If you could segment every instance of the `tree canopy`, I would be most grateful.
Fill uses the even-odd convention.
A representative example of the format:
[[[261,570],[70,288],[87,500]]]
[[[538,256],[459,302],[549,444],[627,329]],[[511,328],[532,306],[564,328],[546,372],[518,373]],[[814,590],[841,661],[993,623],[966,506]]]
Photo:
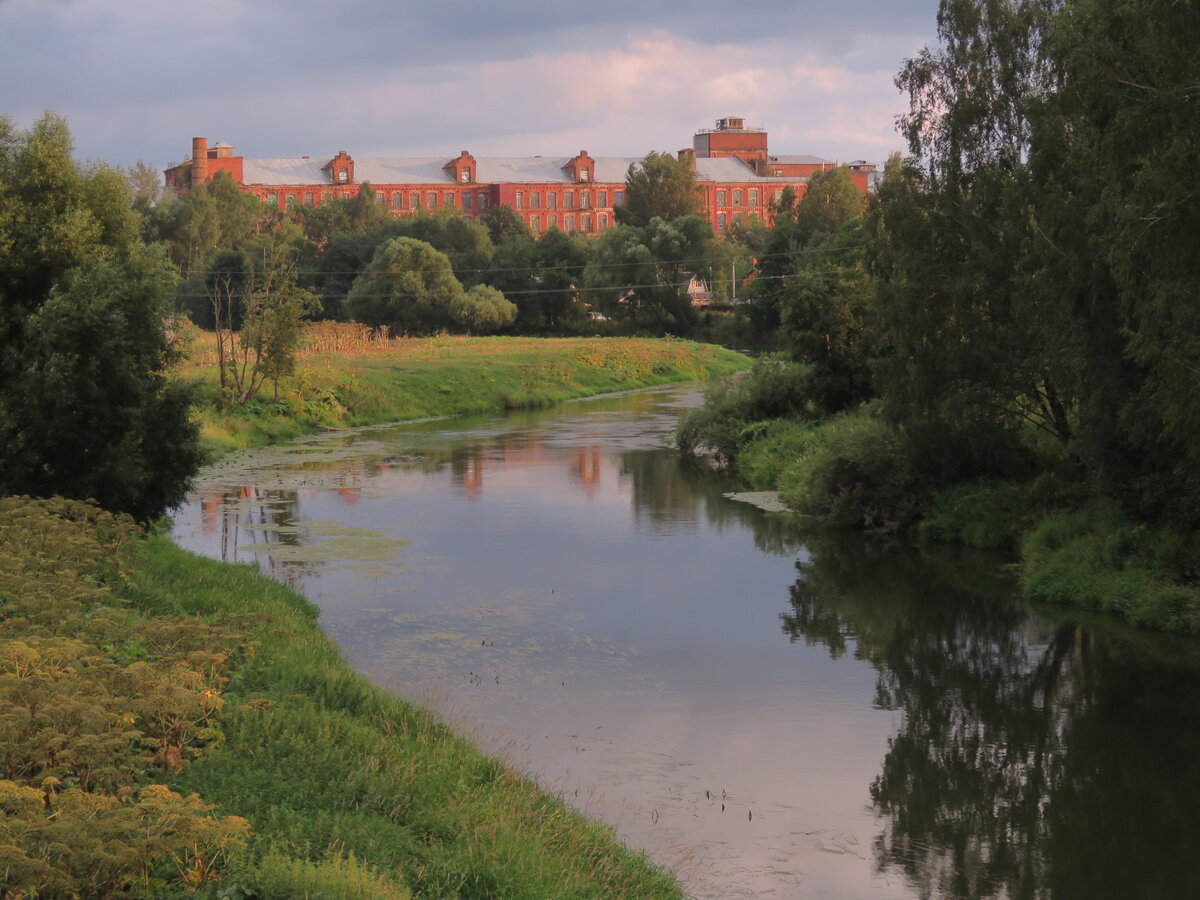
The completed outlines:
[[[347,310],[354,319],[374,327],[388,327],[402,333],[415,334],[430,333],[459,324],[478,332],[495,330],[512,322],[517,310],[499,291],[479,285],[467,292],[455,276],[448,257],[426,242],[406,237],[396,237],[380,245],[369,264],[355,280],[347,296]]]
[[[189,419],[190,387],[167,376],[175,354],[167,325],[176,276],[160,249],[143,245],[124,176],[105,166],[80,167],[71,159],[72,139],[64,120],[47,113],[27,131],[17,131],[8,119],[0,118],[0,455],[0,492],[96,499],[107,508],[148,519],[178,503],[200,459],[197,429]]]
[[[696,185],[695,173],[688,159],[679,159],[668,153],[651,152],[639,163],[630,165],[626,176],[625,203],[615,208],[615,217],[619,224],[645,227],[656,217],[668,221],[688,215],[698,215],[703,211]]]

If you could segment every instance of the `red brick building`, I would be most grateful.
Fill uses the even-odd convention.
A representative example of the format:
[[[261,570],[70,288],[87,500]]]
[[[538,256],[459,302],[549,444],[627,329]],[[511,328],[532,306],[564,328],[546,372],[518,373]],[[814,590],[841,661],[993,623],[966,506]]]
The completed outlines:
[[[476,157],[464,149],[456,158],[392,157],[355,159],[343,149],[333,158],[309,157],[250,159],[234,155],[232,146],[220,142],[210,148],[205,137],[193,138],[191,159],[165,171],[167,184],[182,192],[224,170],[247,191],[282,209],[291,204],[318,206],[334,198],[355,196],[362,184],[370,183],[378,201],[397,216],[455,206],[466,217],[477,217],[496,205],[507,204],[539,235],[553,226],[568,233],[596,234],[615,224],[614,208],[624,203],[625,178],[630,165],[641,163],[639,157],[591,157],[585,149],[572,157]],[[789,184],[801,196],[812,174],[836,166],[833,162],[809,156],[770,156],[765,130],[746,127],[742,118],[718,119],[715,128],[696,133],[692,148],[678,153],[693,164],[705,214],[718,232],[746,216],[770,221],[772,204]],[[852,166],[852,177],[865,194],[873,166],[863,163]]]

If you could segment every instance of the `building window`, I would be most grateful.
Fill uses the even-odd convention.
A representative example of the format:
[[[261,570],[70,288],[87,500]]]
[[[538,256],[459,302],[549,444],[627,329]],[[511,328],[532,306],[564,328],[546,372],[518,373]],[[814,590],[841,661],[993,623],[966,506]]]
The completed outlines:
[[[399,193],[393,193],[391,199],[391,205],[394,210],[400,210],[403,206],[403,194]]]
[[[267,203],[273,206],[278,206],[278,199],[277,194],[273,193],[269,193],[264,197]]]
[[[608,217],[606,213],[598,213],[598,230],[605,230],[608,226]]]
[[[469,210],[473,208],[473,195],[468,193],[464,194],[463,193],[462,202],[463,209]]]
[[[597,201],[596,205],[599,207],[608,207],[607,196],[607,191],[599,191],[597,197]]]
[[[781,203],[782,199],[782,190],[777,190],[774,195],[773,203],[777,206]]]
[[[554,192],[549,192],[547,195],[547,209],[557,209],[558,194]]]
[[[427,209],[434,210],[437,206],[437,195],[433,192],[427,192],[425,199]]]
[[[558,222],[558,218],[556,214],[552,214],[548,216],[548,228],[557,228]]]
[[[590,192],[584,190],[580,195],[580,209],[586,209],[590,207]]]
[[[304,204],[308,206],[314,206],[314,194],[311,192],[306,192],[304,195]]]
[[[539,216],[531,216],[529,222],[530,228],[533,233],[537,233],[540,229],[540,220]]]
[[[758,207],[758,192],[755,188],[749,191],[749,205],[752,207]]]
[[[575,217],[572,213],[565,215],[565,230],[569,233],[573,233],[575,226]]]
[[[586,168],[580,169],[580,181],[586,182],[590,180],[590,170]]]
[[[724,230],[727,222],[726,215],[724,212],[719,212],[717,215],[717,226],[718,230]]]
[[[616,206],[624,205],[625,200],[624,195],[624,191],[620,190],[615,190],[613,196],[613,205]]]
[[[718,190],[716,194],[716,202],[717,206],[725,206],[727,197],[725,190]]]
[[[525,198],[523,192],[517,192],[515,196],[517,209],[525,209]]]
[[[409,196],[409,207],[412,211],[420,208],[420,195],[417,193],[411,193]]]
[[[588,215],[583,215],[580,222],[581,230],[586,233],[591,231],[591,217]]]
[[[733,190],[733,205],[736,207],[740,207],[742,204],[742,190]]]
[[[487,195],[481,194],[479,197],[479,210],[486,210],[489,204],[489,200]]]
[[[733,214],[733,219],[734,223],[740,222],[742,218],[742,213],[738,212]]]
[[[455,194],[445,194],[443,197],[443,206],[448,208],[456,206],[455,199]]]
[[[285,202],[286,207],[290,207],[294,205],[296,201],[296,195],[290,193],[286,195]]]
[[[339,183],[348,183],[349,179],[349,173],[347,169],[338,169],[338,179]]]
[[[575,205],[575,196],[573,192],[564,192],[564,209],[573,209]]]
[[[470,183],[471,179],[471,174],[469,168],[463,168],[460,172],[460,181],[465,184]]]
[[[382,193],[376,193],[375,198],[375,202],[380,206],[386,206],[386,196]]]

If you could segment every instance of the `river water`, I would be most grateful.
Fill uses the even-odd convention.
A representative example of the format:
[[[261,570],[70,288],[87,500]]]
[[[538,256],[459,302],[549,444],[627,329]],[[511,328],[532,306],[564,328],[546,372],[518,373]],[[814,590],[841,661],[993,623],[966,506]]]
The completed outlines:
[[[730,487],[711,471],[682,461],[668,446],[679,410],[700,402],[697,389],[673,388],[577,402],[548,411],[337,432],[232,457],[205,472],[175,522],[174,537],[184,548],[231,561],[254,561],[319,604],[322,624],[357,670],[390,690],[431,707],[460,730],[674,870],[695,898],[1175,898],[1200,896],[1200,643],[1141,635],[1111,624],[1031,611],[1020,602],[1001,560],[976,554],[919,551],[894,540],[802,528],[792,517],[724,496]]]

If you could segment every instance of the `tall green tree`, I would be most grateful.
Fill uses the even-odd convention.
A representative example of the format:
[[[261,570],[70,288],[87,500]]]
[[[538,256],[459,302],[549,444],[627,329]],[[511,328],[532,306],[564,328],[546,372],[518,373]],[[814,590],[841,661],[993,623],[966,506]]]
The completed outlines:
[[[259,233],[276,227],[281,218],[279,212],[241,189],[227,172],[218,172],[211,180],[201,183],[183,196],[154,206],[147,218],[146,233],[148,241],[164,241],[169,258],[176,264],[181,276],[186,279],[203,270],[218,252],[234,248],[253,233]]]
[[[176,276],[160,250],[143,246],[123,174],[103,166],[81,167],[72,160],[72,139],[64,119],[47,113],[25,132],[0,117],[0,493],[94,498],[107,508],[150,519],[179,502],[200,459],[197,428],[190,420],[191,388],[168,376],[175,354],[169,331],[169,309]]]
[[[844,165],[812,174],[804,195],[794,207],[792,223],[801,242],[807,242],[818,234],[834,234],[849,222],[862,217],[866,210],[866,198],[852,181],[848,167]]]
[[[347,310],[354,319],[375,327],[388,327],[399,333],[424,334],[460,326],[478,333],[496,329],[512,322],[517,309],[495,289],[477,285],[467,292],[455,276],[449,258],[428,243],[405,237],[396,237],[380,245],[368,266],[356,279],[347,296]]]
[[[646,227],[655,217],[668,221],[702,212],[701,198],[697,190],[695,173],[688,159],[679,159],[668,153],[651,152],[639,163],[631,164],[626,175],[624,204],[616,207],[615,216],[618,224]]]
[[[1200,205],[1187,174],[1200,165],[1200,132],[1194,112],[1200,68],[1195,46],[1200,33],[1200,7],[1195,3],[1076,0],[1065,3],[1053,20],[1046,48],[1055,65],[1056,91],[1035,109],[1033,150],[1029,163],[1036,191],[1034,256],[1042,303],[1056,302],[1070,341],[1079,416],[1072,450],[1087,467],[1094,480],[1145,518],[1166,518],[1191,528],[1200,522],[1200,407],[1194,400],[1200,361],[1200,313],[1194,300],[1200,287],[1200,259],[1194,249],[1200,226]]]
[[[1026,162],[1031,151],[1031,111],[1053,88],[1053,67],[1044,52],[1044,40],[1056,0],[942,0],[938,16],[939,47],[906,61],[896,82],[909,96],[910,110],[900,121],[913,157],[907,165],[893,164],[884,179],[872,220],[875,231],[874,270],[880,281],[880,315],[894,345],[894,356],[880,366],[880,381],[890,415],[908,427],[910,436],[937,435],[939,442],[926,448],[929,459],[957,460],[965,471],[983,471],[1016,464],[1021,433],[1026,423],[1067,444],[1072,428],[1061,330],[1054,327],[1055,313],[1040,303],[1027,262],[1032,194]]]
[[[654,217],[643,227],[621,225],[607,230],[600,238],[584,273],[584,280],[596,305],[611,307],[611,302],[619,297],[624,306],[650,313],[661,330],[679,334],[689,332],[695,320],[688,288],[692,276],[710,278],[712,227],[699,215],[687,215],[670,220]]]

